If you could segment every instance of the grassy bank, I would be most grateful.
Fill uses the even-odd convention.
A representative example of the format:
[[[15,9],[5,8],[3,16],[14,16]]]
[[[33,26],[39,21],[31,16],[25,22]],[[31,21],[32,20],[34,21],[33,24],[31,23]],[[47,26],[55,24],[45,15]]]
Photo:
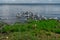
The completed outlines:
[[[0,35],[1,33],[0,38],[0,39],[9,40],[60,40],[60,24],[58,20],[42,20],[34,21],[36,20],[32,20],[26,23],[16,23],[12,25],[4,24],[0,24],[3,25],[1,29],[0,30]],[[5,35],[5,36],[4,37],[4,35]]]

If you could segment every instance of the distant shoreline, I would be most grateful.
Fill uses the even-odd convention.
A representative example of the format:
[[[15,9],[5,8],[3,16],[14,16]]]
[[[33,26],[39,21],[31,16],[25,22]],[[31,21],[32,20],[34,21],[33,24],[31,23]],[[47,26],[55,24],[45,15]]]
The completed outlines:
[[[0,3],[0,5],[60,5],[60,3]]]

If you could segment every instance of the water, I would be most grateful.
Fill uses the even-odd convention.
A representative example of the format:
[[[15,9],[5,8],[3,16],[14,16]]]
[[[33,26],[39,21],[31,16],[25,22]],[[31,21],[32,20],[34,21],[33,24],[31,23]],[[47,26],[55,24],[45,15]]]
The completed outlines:
[[[12,23],[16,22],[17,18],[16,20],[16,14],[18,13],[22,13],[22,11],[27,12],[25,11],[30,11],[34,13],[34,14],[43,15],[49,17],[60,17],[60,5],[0,5],[0,18],[5,19],[1,21]]]

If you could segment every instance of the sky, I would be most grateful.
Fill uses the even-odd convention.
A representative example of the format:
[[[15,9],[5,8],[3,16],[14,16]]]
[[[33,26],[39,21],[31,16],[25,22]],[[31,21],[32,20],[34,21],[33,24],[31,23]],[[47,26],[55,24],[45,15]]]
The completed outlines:
[[[60,0],[0,0],[0,3],[60,3]]]

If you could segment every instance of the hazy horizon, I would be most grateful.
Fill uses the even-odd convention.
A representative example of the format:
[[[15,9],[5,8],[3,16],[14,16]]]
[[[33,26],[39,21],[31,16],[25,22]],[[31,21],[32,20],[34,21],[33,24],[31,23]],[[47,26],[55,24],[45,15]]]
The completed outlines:
[[[60,3],[60,0],[0,0],[0,3]]]

